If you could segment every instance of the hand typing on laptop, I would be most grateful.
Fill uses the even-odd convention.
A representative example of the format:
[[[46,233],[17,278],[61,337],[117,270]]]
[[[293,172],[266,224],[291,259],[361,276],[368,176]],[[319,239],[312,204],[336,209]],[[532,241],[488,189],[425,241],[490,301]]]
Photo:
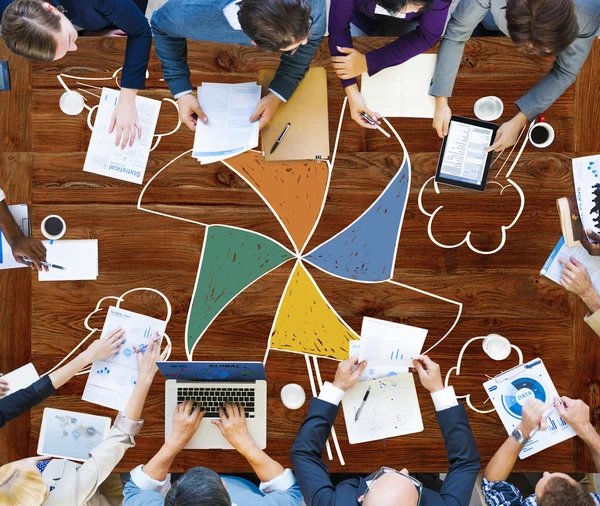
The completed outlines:
[[[258,448],[255,442],[249,433],[244,408],[242,404],[236,403],[231,403],[227,402],[224,407],[219,408],[220,420],[212,420],[212,424],[216,425],[220,430],[222,434],[233,447],[241,454],[245,456]]]

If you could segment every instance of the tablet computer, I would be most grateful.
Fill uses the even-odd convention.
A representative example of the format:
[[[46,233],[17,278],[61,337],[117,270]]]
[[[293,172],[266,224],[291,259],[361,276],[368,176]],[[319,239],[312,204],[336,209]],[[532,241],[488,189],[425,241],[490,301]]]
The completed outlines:
[[[7,91],[11,89],[10,80],[10,76],[9,72],[8,61],[0,61],[0,91]]]
[[[50,408],[45,408],[44,411],[37,450],[38,454],[78,461],[86,461],[89,457],[89,453],[107,437],[111,424],[111,418]]]
[[[436,182],[473,190],[484,191],[486,185],[488,173],[492,158],[493,152],[486,153],[484,150],[493,144],[498,128],[495,124],[452,115],[448,133],[444,138],[435,177]]]

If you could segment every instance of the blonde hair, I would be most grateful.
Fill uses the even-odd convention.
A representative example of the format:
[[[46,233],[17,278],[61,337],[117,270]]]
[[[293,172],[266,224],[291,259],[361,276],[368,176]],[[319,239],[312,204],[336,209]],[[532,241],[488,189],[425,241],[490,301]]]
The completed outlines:
[[[45,500],[49,490],[47,486],[44,482],[40,474],[33,471],[24,471],[19,468],[13,462],[0,467],[0,506],[40,506]]]

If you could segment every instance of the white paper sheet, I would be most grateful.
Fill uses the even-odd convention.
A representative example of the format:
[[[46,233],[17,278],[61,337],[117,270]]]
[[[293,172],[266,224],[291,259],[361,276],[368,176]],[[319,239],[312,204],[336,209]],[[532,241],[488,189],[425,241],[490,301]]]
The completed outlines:
[[[578,208],[584,230],[591,230],[600,233],[600,155],[586,156],[572,159],[573,175]]]
[[[433,118],[435,110],[435,98],[428,94],[431,80],[433,76],[437,59],[437,54],[422,54],[414,57],[402,64],[384,69],[372,76],[367,73],[363,73],[361,79],[361,91],[368,108],[374,112],[378,112],[385,117],[400,117]]]
[[[164,321],[112,306],[108,309],[107,316],[102,331],[102,338],[105,338],[108,333],[119,327],[125,329],[125,340],[117,354],[108,359],[94,362],[86,384],[82,399],[86,401],[108,407],[117,410],[123,410],[130,398],[137,381],[139,372],[136,355],[133,346],[140,347],[148,342],[155,332],[162,336],[167,325]]]
[[[47,272],[43,271],[39,271],[38,276],[39,281],[93,280],[97,279],[98,273],[98,241],[94,239],[86,240],[67,240],[61,239],[50,243],[50,241],[42,241],[47,250],[47,262],[65,267],[65,270],[50,268]]]
[[[371,366],[395,366],[412,367],[412,360],[419,356],[427,335],[428,330],[369,317],[364,317],[361,330],[361,345],[359,356],[360,361],[366,360]]]
[[[119,99],[119,90],[103,88],[102,94],[83,170],[89,172],[125,181],[141,184],[143,181],[155,130],[161,106],[161,101],[138,96],[136,98],[136,104],[139,122],[142,128],[142,135],[141,139],[136,136],[134,146],[127,146],[123,151],[120,146],[115,146],[116,132],[108,134],[111,118]]]
[[[585,266],[591,279],[593,285],[596,290],[600,292],[600,257],[589,255],[585,249],[581,245],[570,247],[566,245],[563,237],[561,237],[554,249],[548,258],[540,273],[555,282],[560,284],[560,279],[562,271],[562,264],[560,264],[559,259],[563,259],[567,260],[572,256],[576,258],[581,264]]]
[[[198,121],[194,140],[193,157],[198,159],[202,163],[209,163],[231,157],[258,146],[259,122],[250,123],[249,119],[260,100],[261,87],[254,83],[229,84],[213,83],[204,83],[198,90],[198,97],[201,108],[208,117],[208,125]]]
[[[363,371],[359,379],[360,382],[373,380],[375,379],[391,377],[400,374],[404,374],[409,372],[409,368],[404,366],[386,365],[380,365],[369,363],[367,367]],[[360,350],[362,346],[362,340],[355,340],[350,342],[349,358],[356,356],[360,356]]]
[[[0,231],[0,269],[4,269],[25,267],[29,266],[16,262],[12,254],[12,251],[4,235]],[[18,226],[26,236],[30,236],[28,213],[28,208],[26,204],[19,205],[14,205],[8,206],[8,208]]]
[[[29,386],[39,379],[39,376],[33,364],[29,363],[1,377],[1,379],[7,381],[9,386],[9,391],[4,395],[9,395]]]
[[[409,373],[388,378],[359,383],[346,393],[342,401],[346,426],[350,445],[369,441],[384,439],[423,431],[423,424],[413,375]],[[371,386],[370,394],[360,414],[358,421],[354,421],[355,415],[369,386]]]
[[[483,384],[506,430],[510,434],[521,421],[522,407],[527,400],[534,398],[539,399],[550,407],[558,393],[543,363],[539,358],[526,363],[497,376]],[[576,435],[574,430],[554,410],[547,418],[548,426],[546,430],[536,432],[530,440],[524,446],[519,455],[521,459],[526,458]]]

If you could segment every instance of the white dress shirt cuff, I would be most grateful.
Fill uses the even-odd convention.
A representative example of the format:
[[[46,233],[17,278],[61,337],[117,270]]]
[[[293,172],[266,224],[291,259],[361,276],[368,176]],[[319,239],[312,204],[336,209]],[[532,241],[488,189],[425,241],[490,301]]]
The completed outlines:
[[[0,202],[4,200],[5,198],[5,194],[1,188],[0,190]]]
[[[458,405],[457,398],[453,386],[449,386],[437,392],[432,392],[431,395],[436,411],[442,411]]]
[[[339,405],[345,393],[345,392],[336,387],[330,382],[325,382],[321,391],[318,397],[319,399],[334,405]]]
[[[171,475],[168,473],[164,481],[159,481],[148,476],[143,470],[143,465],[139,465],[130,472],[130,478],[137,487],[143,490],[149,490],[161,492],[164,496],[170,487],[170,481]]]
[[[126,434],[132,437],[137,436],[141,430],[143,426],[144,422],[143,420],[133,421],[129,419],[125,416],[123,412],[119,412],[113,425]]]
[[[263,494],[267,494],[278,491],[285,491],[295,485],[297,481],[295,476],[291,469],[288,468],[281,474],[268,482],[260,484],[259,489]]]
[[[193,90],[189,89],[190,90],[186,90],[175,95],[174,94],[174,99],[176,100],[185,95],[193,93]]]
[[[279,99],[285,103],[287,100],[285,99],[279,94],[273,90],[274,89],[269,88],[269,91],[274,95],[279,98]]]

